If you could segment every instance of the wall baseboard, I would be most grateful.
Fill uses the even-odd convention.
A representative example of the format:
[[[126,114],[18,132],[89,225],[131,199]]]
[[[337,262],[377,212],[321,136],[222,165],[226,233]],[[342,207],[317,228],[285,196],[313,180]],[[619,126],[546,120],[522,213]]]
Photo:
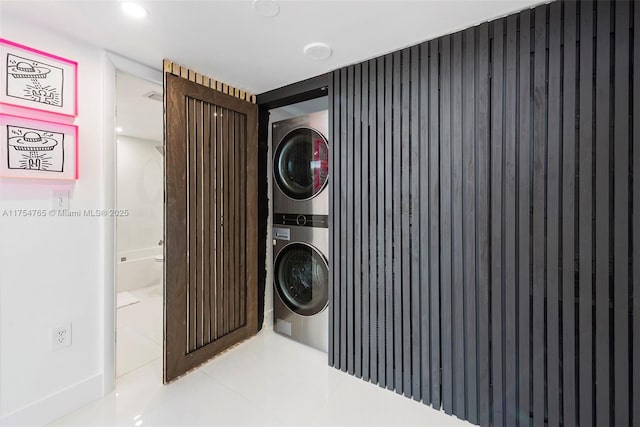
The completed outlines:
[[[103,393],[103,374],[97,374],[43,398],[35,402],[9,414],[0,419],[0,426],[41,426],[51,422],[79,408],[92,401],[102,397]]]

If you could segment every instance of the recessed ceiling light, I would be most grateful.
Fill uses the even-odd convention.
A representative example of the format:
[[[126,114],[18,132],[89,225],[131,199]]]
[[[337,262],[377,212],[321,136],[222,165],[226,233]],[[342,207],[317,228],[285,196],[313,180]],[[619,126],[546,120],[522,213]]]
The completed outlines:
[[[129,16],[137,19],[141,19],[147,17],[149,13],[145,8],[138,4],[133,2],[125,2],[121,3],[122,10]]]
[[[115,131],[119,133],[123,132],[123,128],[121,127],[116,127]]]
[[[303,50],[304,54],[309,57],[316,60],[322,60],[326,59],[330,57],[332,53],[332,49],[328,44],[324,43],[317,42],[315,43],[311,43],[305,46]]]
[[[269,17],[274,17],[279,14],[280,8],[279,4],[275,1],[271,0],[254,0],[252,6],[255,12],[262,16]]]

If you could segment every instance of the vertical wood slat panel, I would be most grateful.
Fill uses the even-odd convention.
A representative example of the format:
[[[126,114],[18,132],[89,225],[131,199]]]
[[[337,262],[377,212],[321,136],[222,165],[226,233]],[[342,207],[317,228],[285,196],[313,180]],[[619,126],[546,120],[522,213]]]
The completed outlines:
[[[206,307],[205,309],[207,275],[205,263],[206,257],[206,219],[205,212],[206,206],[205,201],[204,190],[207,173],[205,167],[205,147],[206,143],[204,133],[204,103],[199,100],[196,103],[197,136],[198,148],[197,156],[198,160],[197,168],[198,172],[197,176],[198,180],[197,212],[198,250],[198,279],[197,283],[198,289],[198,333],[196,339],[196,343],[199,348],[207,343],[205,336],[205,329]],[[196,74],[196,82],[199,76]]]
[[[335,277],[335,273],[336,269],[331,268],[329,272],[329,304],[328,308],[329,312],[329,322],[328,329],[329,333],[328,348],[328,360],[329,366],[335,366],[335,350],[336,352],[335,340],[339,335],[339,331],[334,330],[335,324],[334,317],[336,313],[335,306],[335,296],[334,291],[339,282]],[[335,165],[336,153],[332,146],[329,151],[329,162],[333,170],[328,185],[330,189],[329,194],[329,225],[330,229],[334,229],[336,225],[335,221],[337,216],[334,211],[336,207],[334,198],[336,193],[335,183],[340,181]],[[338,113],[340,111],[338,106],[334,104],[335,100],[336,82],[334,79],[335,71],[328,74],[329,81],[328,90],[328,102],[329,110],[331,115]],[[335,240],[336,234],[332,232],[329,236],[329,249],[328,262],[331,266],[339,264],[332,262],[336,255]],[[334,134],[336,123],[335,117],[331,116],[329,120],[328,136],[330,143],[338,140]]]
[[[450,37],[446,36],[441,39],[440,54],[440,87],[441,93],[446,94],[440,98],[440,178],[440,211],[441,221],[440,225],[441,263],[441,316],[442,322],[441,326],[442,340],[441,360],[442,366],[442,405],[445,412],[451,414],[453,410],[452,343],[451,295],[452,291],[451,266],[451,243],[452,239],[451,232],[451,94],[451,60]]]
[[[356,374],[362,356],[362,376],[393,390],[483,425],[613,425],[633,423],[634,377],[620,357],[634,347],[615,348],[619,340],[635,346],[635,305],[629,306],[635,287],[610,287],[610,280],[630,283],[635,260],[625,262],[633,252],[635,233],[626,231],[635,219],[623,208],[636,201],[628,171],[634,171],[637,154],[629,138],[633,121],[617,115],[620,110],[636,115],[627,92],[636,88],[624,80],[634,63],[623,57],[631,45],[620,32],[635,36],[634,27],[618,15],[635,16],[637,7],[606,5],[616,15],[610,19],[595,15],[592,2],[549,4],[373,60],[359,67],[368,71],[347,95],[354,98],[344,117],[354,124],[355,154],[347,158],[355,196],[353,214],[340,218],[363,228],[347,248],[360,248],[351,279],[362,273],[360,293],[356,288],[350,317],[361,304],[362,324],[353,319],[353,339],[346,340]],[[376,145],[363,152],[375,135]],[[344,71],[359,74],[357,65]],[[624,390],[613,394],[618,382]],[[597,388],[602,398],[593,400]]]
[[[377,289],[378,283],[377,275],[378,269],[377,257],[378,239],[381,234],[377,231],[378,223],[377,211],[379,192],[377,177],[377,163],[378,159],[377,142],[377,69],[375,60],[370,60],[368,64],[369,78],[369,89],[368,100],[370,107],[368,111],[368,135],[369,157],[369,246],[369,314],[370,318],[369,325],[369,380],[374,383],[378,383],[378,348],[378,327],[379,323],[378,310],[378,293]]]
[[[330,178],[333,182],[333,210],[334,214],[331,219],[333,220],[333,251],[329,260],[333,266],[333,298],[330,302],[333,308],[333,328],[334,332],[333,341],[334,365],[338,368],[342,369],[341,358],[344,351],[341,346],[340,340],[344,333],[341,322],[341,297],[340,276],[342,269],[342,265],[340,260],[342,256],[341,238],[342,222],[342,198],[341,191],[342,185],[341,180],[343,176],[341,163],[342,159],[341,151],[344,144],[340,144],[340,151],[334,141],[340,141],[340,132],[342,128],[341,113],[344,109],[342,107],[342,99],[340,71],[333,72],[333,101],[334,105],[333,118],[333,136],[332,140],[333,148],[330,152],[335,153],[333,157],[333,161],[330,166],[336,172],[340,172],[340,177],[335,172]]]
[[[212,164],[211,159],[212,155],[211,120],[211,104],[203,102],[202,121],[203,137],[204,145],[202,157],[203,168],[206,172],[203,178],[203,192],[208,195],[203,201],[204,243],[203,259],[205,283],[203,284],[204,290],[203,296],[204,316],[203,320],[204,332],[204,343],[207,344],[212,341],[211,314],[213,312],[211,303],[212,297],[212,266],[214,261],[213,248],[214,247],[211,228],[213,211],[212,210],[213,199],[212,194]]]
[[[256,333],[256,316],[252,314],[246,328],[234,330],[234,334],[218,339],[217,322],[218,311],[216,288],[216,262],[221,252],[217,246],[217,182],[215,176],[219,169],[214,118],[218,103],[232,106],[232,114],[238,116],[237,110],[251,119],[254,127],[257,109],[243,102],[222,97],[205,87],[206,77],[180,66],[177,73],[188,78],[183,78],[165,73],[165,84],[167,108],[166,156],[167,162],[167,208],[164,213],[170,223],[167,227],[168,256],[167,271],[165,338],[165,359],[164,382],[171,381],[232,345]],[[251,260],[256,258],[252,255],[245,263],[248,285],[252,290],[244,303],[250,306],[250,312],[257,311],[254,272],[257,267]],[[231,144],[231,150],[240,146],[255,146],[251,141],[255,136],[243,137],[236,133]],[[234,177],[240,176],[255,177],[255,166],[250,166],[241,172],[236,164],[232,164]],[[228,254],[234,259],[233,266],[238,267],[238,254]],[[229,283],[230,290],[240,289],[240,283]],[[246,228],[253,227],[257,218],[252,215],[252,224],[246,224]],[[247,191],[251,194],[257,194],[253,184]],[[257,160],[252,157],[251,164],[255,165]],[[238,236],[230,236],[235,240],[239,240]]]
[[[342,258],[347,255],[343,253],[342,238],[342,233],[338,233],[334,236],[335,254],[334,261],[329,265],[336,266],[333,270],[336,283],[334,285],[334,298],[333,302],[334,310],[334,330],[337,334],[334,338],[334,362],[336,367],[342,369],[342,353],[343,355],[342,343],[344,332],[342,328],[342,302],[341,297],[344,287],[340,286],[342,278],[342,273],[343,265]],[[344,177],[342,173],[344,166],[341,161],[344,143],[338,149],[337,145],[332,151],[336,153],[333,165],[334,177],[334,191],[333,195],[336,215],[333,218],[335,222],[334,230],[342,230],[343,207],[342,200],[342,181]],[[336,110],[334,113],[334,137],[333,141],[339,141],[342,136],[341,134],[343,125],[342,118],[344,109],[343,105],[342,78],[342,71],[334,71],[334,103]]]
[[[411,396],[416,400],[421,400],[422,389],[421,384],[422,375],[421,354],[421,339],[422,335],[420,319],[420,309],[422,302],[421,296],[420,267],[421,250],[420,245],[420,211],[419,207],[420,195],[420,131],[419,76],[420,54],[419,47],[415,46],[411,48],[410,91],[410,171],[410,209],[407,215],[410,219],[410,243],[409,253],[411,257],[409,261],[411,272],[410,306],[411,312],[411,352],[407,351],[411,356],[411,365],[409,377],[411,382]],[[423,369],[429,369],[427,364]]]
[[[247,217],[246,213],[247,197],[247,183],[246,176],[240,172],[239,179],[239,214],[240,218],[239,245],[240,262],[239,269],[239,279],[238,283],[239,287],[239,327],[246,325],[246,297],[247,293],[246,280],[246,248],[244,244],[246,240]],[[247,137],[247,115],[240,115],[239,128],[240,141],[246,141]],[[238,150],[239,156],[239,171],[246,170],[246,155],[247,147],[244,145],[240,145]]]
[[[211,222],[213,232],[212,245],[213,245],[211,266],[213,271],[211,288],[211,298],[212,316],[210,320],[211,326],[211,339],[214,340],[218,338],[218,320],[217,316],[218,304],[217,288],[218,284],[218,279],[219,227],[219,209],[218,190],[217,167],[218,152],[217,143],[218,139],[217,132],[218,132],[216,106],[210,106],[209,118],[211,131],[211,164],[213,167],[211,171],[212,186],[211,191],[211,199],[213,204]]]
[[[349,246],[353,249],[353,290],[352,309],[354,322],[353,327],[353,344],[354,353],[353,372],[357,378],[362,376],[362,304],[362,218],[362,202],[361,198],[362,192],[362,113],[361,109],[362,93],[362,67],[360,63],[354,67],[353,118],[353,159],[350,163],[354,165],[352,194],[353,216],[353,235],[353,245]]]
[[[385,182],[385,295],[384,303],[385,307],[385,368],[386,376],[385,383],[387,389],[394,389],[394,337],[393,324],[394,320],[393,313],[393,251],[393,201],[392,196],[394,190],[393,186],[392,139],[392,109],[393,59],[391,54],[385,56],[384,81],[385,100],[384,105],[384,122]]]
[[[195,252],[196,281],[195,282],[196,306],[195,327],[196,331],[195,342],[195,349],[202,347],[203,343],[203,321],[204,317],[203,310],[203,288],[202,286],[204,281],[203,270],[204,265],[203,260],[203,218],[202,214],[203,206],[203,194],[202,189],[203,175],[202,160],[203,141],[201,129],[201,118],[202,102],[196,99],[194,102],[194,157],[195,163],[194,167],[196,172],[194,177],[195,195],[195,210],[194,214],[195,220],[195,238],[196,244],[194,248]],[[193,72],[193,82],[197,76]]]
[[[560,255],[559,251],[560,239],[560,174],[561,149],[560,138],[561,129],[560,125],[561,115],[560,97],[561,85],[561,3],[557,2],[550,5],[550,11],[548,41],[549,47],[548,52],[547,133],[547,163],[546,186],[547,190],[546,261],[547,267],[546,280],[547,284],[546,297],[547,304],[546,321],[546,329],[547,365],[546,369],[547,387],[547,419],[549,425],[560,425],[560,380],[561,376],[560,365],[559,303]]]
[[[224,131],[223,124],[222,107],[216,107],[215,115],[217,119],[216,122],[216,159],[217,207],[218,205],[217,213],[219,220],[217,226],[217,258],[216,262],[217,274],[216,292],[217,326],[216,338],[224,336],[224,327],[223,323],[224,313],[224,305],[223,282],[226,278],[223,270],[224,264],[223,260],[225,251],[223,234],[224,212],[224,208],[225,202],[223,189],[224,185],[223,178],[223,174],[225,161],[223,149],[224,144],[223,137]]]
[[[238,327],[242,327],[247,324],[246,317],[246,306],[247,286],[246,267],[247,249],[244,242],[246,242],[247,218],[246,205],[247,207],[247,182],[246,175],[241,172],[247,169],[247,156],[248,145],[239,145],[240,161],[239,165],[240,187],[239,194],[240,202],[239,206],[240,212],[240,233],[239,237],[240,255],[239,277],[237,283],[239,287],[240,304],[239,323]],[[247,115],[241,115],[239,135],[240,135],[239,141],[246,141],[248,133],[247,130]]]
[[[237,146],[235,142],[237,137],[237,123],[239,115],[234,111],[229,111],[229,135],[230,139],[229,160],[228,168],[229,170],[229,191],[230,195],[229,206],[229,237],[230,241],[229,250],[229,273],[230,277],[229,284],[229,332],[234,331],[237,327],[237,321],[236,314],[238,310],[236,299],[238,290],[236,285],[237,281],[237,239],[236,232],[238,220],[237,209],[237,202],[238,198],[237,189],[237,158],[236,154]]]
[[[200,325],[200,318],[202,314],[200,305],[201,299],[200,290],[201,276],[201,259],[200,248],[202,228],[200,222],[200,217],[199,212],[201,203],[199,195],[200,193],[200,180],[202,172],[199,167],[200,159],[200,146],[198,126],[199,125],[198,114],[198,109],[199,100],[193,98],[192,105],[193,122],[191,130],[192,132],[192,155],[194,175],[190,177],[192,184],[193,197],[192,204],[193,210],[192,215],[193,221],[190,225],[191,231],[191,237],[193,237],[193,246],[190,248],[193,262],[191,266],[194,274],[193,288],[193,305],[194,309],[193,318],[193,349],[199,348],[201,344],[199,338],[201,326]],[[188,76],[190,81],[195,81],[195,73],[188,69]]]
[[[429,115],[428,119],[429,127],[429,224],[430,242],[429,251],[433,254],[439,253],[439,184],[440,180],[439,167],[439,99],[437,95],[437,89],[439,85],[439,46],[437,41],[428,42],[429,48]],[[436,407],[441,407],[441,366],[440,349],[441,345],[440,320],[440,268],[438,256],[431,256],[429,262],[429,279],[431,291],[429,308],[431,328],[430,354],[431,360],[431,403]]]
[[[413,82],[419,86],[418,98],[419,112],[413,120],[418,121],[419,131],[419,163],[420,167],[415,173],[419,181],[419,204],[414,212],[415,217],[419,217],[419,247],[420,257],[419,266],[420,299],[418,320],[420,324],[420,358],[419,362],[421,371],[420,386],[420,396],[423,403],[431,403],[431,377],[432,373],[431,342],[431,291],[434,284],[430,280],[429,274],[430,246],[431,242],[429,232],[429,219],[430,203],[429,199],[431,166],[429,152],[430,148],[429,141],[429,69],[429,43],[423,43],[419,48],[420,59],[418,69],[419,74]]]
[[[218,255],[219,263],[218,317],[219,337],[226,335],[225,306],[225,282],[227,279],[225,267],[226,243],[226,210],[227,198],[225,192],[226,181],[225,176],[225,166],[227,161],[225,147],[227,143],[226,133],[227,129],[224,122],[226,111],[222,108],[218,108],[218,136],[219,140],[218,163],[218,174],[219,202],[220,206],[219,211],[220,218],[219,237],[219,251]]]
[[[393,387],[397,393],[401,394],[403,389],[402,374],[402,297],[401,293],[402,287],[402,258],[401,247],[402,243],[401,224],[401,196],[402,192],[401,171],[401,149],[402,145],[401,136],[401,51],[391,54],[393,59],[391,88],[392,88],[392,170],[393,183],[392,202],[392,255],[392,266],[391,270],[392,280],[392,306],[393,320],[392,324],[393,332]]]
[[[462,167],[463,202],[462,208],[463,224],[464,271],[463,275],[464,287],[464,326],[465,330],[464,339],[465,357],[464,362],[467,373],[465,380],[465,392],[467,407],[467,419],[473,423],[478,423],[478,412],[476,360],[476,329],[477,325],[476,312],[476,205],[476,168],[475,143],[476,129],[475,110],[476,94],[475,75],[476,71],[475,64],[475,29],[465,30],[463,37],[463,59],[462,98],[463,111],[462,124],[463,128]]]
[[[347,339],[348,335],[347,330],[347,282],[347,267],[348,263],[347,256],[349,249],[347,245],[347,201],[350,197],[348,189],[344,184],[347,180],[347,144],[342,143],[340,147],[341,154],[340,169],[340,210],[342,220],[340,222],[340,282],[341,286],[340,293],[340,370],[347,371]],[[346,99],[348,95],[347,90],[347,70],[343,68],[340,72],[340,86],[341,90],[340,95],[341,110],[340,121],[340,137],[341,141],[347,141],[347,108]]]
[[[609,237],[609,121],[609,105],[610,37],[610,4],[606,2],[596,2],[596,48],[595,52],[596,64],[595,108],[595,184],[594,188],[595,204],[595,318],[595,379],[596,425],[610,425],[609,354],[610,350],[609,343]]]
[[[462,34],[459,32],[453,35],[451,54],[451,94],[452,98],[451,111],[451,206],[452,250],[451,254],[452,272],[451,308],[452,334],[452,352],[453,412],[465,417],[466,409],[465,393],[464,342],[464,292],[463,269],[464,260],[463,255],[463,235],[462,150]]]
[[[361,340],[362,378],[368,381],[370,376],[369,371],[369,363],[370,359],[369,350],[369,340],[370,336],[369,332],[370,318],[369,304],[370,284],[369,274],[370,272],[369,229],[372,223],[370,218],[369,207],[370,188],[369,187],[369,158],[370,154],[369,135],[369,104],[369,77],[368,62],[362,63],[361,90],[361,153],[360,155],[362,164],[361,177],[362,186],[361,193],[361,209],[362,213],[361,226],[362,227],[361,234],[362,243],[361,250],[362,261],[361,276],[361,308],[362,317],[361,332]]]
[[[347,244],[346,248],[347,275],[345,283],[347,287],[346,302],[346,332],[347,340],[346,344],[347,358],[347,373],[354,374],[354,327],[355,320],[354,311],[354,271],[355,267],[354,262],[355,247],[354,236],[354,175],[355,171],[354,144],[354,67],[350,67],[347,71],[347,91],[346,100],[348,119],[346,124],[347,128],[347,140],[352,142],[348,145],[346,158],[347,170],[346,179],[348,196],[346,203],[347,208],[346,227]]]
[[[385,208],[386,193],[385,164],[386,155],[385,140],[385,58],[380,56],[376,61],[377,106],[376,124],[377,130],[376,135],[377,155],[377,172],[376,181],[378,189],[377,216],[377,231],[378,235],[377,246],[377,295],[378,305],[377,332],[378,384],[383,387],[387,386],[386,377],[387,373],[386,366],[386,345],[387,341],[386,328],[386,306],[385,302],[386,276],[386,258],[385,254],[386,244],[386,236],[385,223],[386,219]]]
[[[241,287],[244,282],[241,276],[241,272],[245,270],[240,268],[240,260],[244,259],[241,255],[244,242],[241,237],[241,230],[243,225],[243,221],[241,212],[242,206],[242,196],[245,192],[242,186],[242,161],[241,152],[242,146],[237,141],[243,141],[241,136],[242,114],[236,112],[234,150],[235,154],[234,166],[235,168],[234,174],[235,184],[235,214],[236,218],[235,223],[235,252],[236,256],[235,263],[235,280],[234,284],[235,288],[235,307],[234,316],[236,329],[242,326],[240,315],[241,313]],[[245,95],[241,93],[241,100]]]
[[[546,172],[546,28],[546,8],[537,8],[535,12],[534,22],[535,28],[535,41],[533,65],[533,136],[532,165],[533,169],[532,192],[532,252],[533,292],[533,335],[532,345],[534,350],[532,363],[533,369],[533,389],[532,393],[533,403],[533,426],[544,424],[546,397],[544,392],[545,374],[545,355],[543,349],[545,348],[544,309],[546,261],[545,256],[545,184],[544,179]]]
[[[478,126],[476,141],[477,159],[477,247],[476,251],[478,283],[478,374],[479,422],[483,427],[491,424],[491,387],[490,368],[491,364],[489,342],[489,307],[490,265],[489,250],[490,246],[489,221],[489,182],[490,165],[489,161],[490,121],[489,107],[490,99],[489,62],[489,24],[481,24],[478,29],[479,40],[477,57],[478,69],[478,79],[477,116]]]
[[[592,221],[593,212],[592,205],[592,157],[593,137],[591,128],[593,119],[592,104],[593,91],[592,87],[593,53],[593,26],[594,18],[592,2],[581,2],[580,7],[580,30],[579,103],[579,228],[579,348],[579,420],[580,426],[593,426],[594,422],[593,418],[594,404],[592,396],[593,383],[592,368],[593,359],[592,354],[592,260],[593,256]]]
[[[197,234],[196,215],[197,183],[193,178],[196,178],[197,164],[197,138],[195,130],[196,125],[195,112],[195,104],[196,100],[192,98],[187,98],[187,119],[188,133],[187,166],[188,172],[187,176],[188,196],[187,219],[188,217],[188,260],[189,282],[188,305],[189,318],[188,331],[188,345],[187,352],[193,351],[197,348],[196,335],[197,313],[197,252],[196,248],[197,242],[196,238]]]
[[[628,233],[629,215],[629,172],[630,168],[629,125],[629,37],[629,26],[630,3],[618,1],[615,5],[615,31],[614,118],[614,138],[613,145],[615,149],[613,162],[614,178],[614,200],[613,211],[615,216],[612,220],[614,225],[613,276],[614,350],[613,358],[614,374],[612,387],[614,391],[613,425],[630,425],[629,410],[629,342],[629,286],[630,282],[629,269],[629,237]],[[640,250],[636,242],[636,251]],[[635,86],[640,83],[632,82]],[[636,170],[636,176],[640,173]]]
[[[229,171],[229,191],[230,195],[229,206],[229,227],[230,249],[229,272],[230,276],[229,285],[229,331],[231,332],[237,328],[237,320],[236,315],[238,311],[237,302],[237,288],[235,285],[237,282],[237,238],[236,231],[238,222],[237,207],[238,194],[237,191],[237,154],[236,156],[237,144],[235,143],[237,136],[237,128],[238,114],[234,111],[229,111],[229,130],[230,140],[229,161],[228,165]]]
[[[493,23],[493,48],[491,80],[491,104],[490,181],[490,248],[491,270],[490,268],[491,285],[490,319],[492,325],[491,338],[493,425],[504,426],[504,357],[502,332],[503,324],[503,302],[502,298],[503,266],[502,244],[503,240],[502,223],[503,196],[502,192],[503,172],[503,124],[504,106],[503,102],[504,82],[504,22],[500,20]]]
[[[562,418],[565,425],[577,425],[576,404],[578,392],[576,385],[575,367],[576,363],[575,272],[576,247],[574,238],[576,231],[575,200],[576,190],[576,78],[576,2],[568,2],[563,4],[564,8],[564,20],[563,35],[564,39],[563,54],[563,61],[564,73],[563,79],[562,132],[562,208],[562,323],[563,327],[562,332]]]
[[[411,380],[411,319],[410,290],[411,292],[409,233],[410,154],[409,116],[410,97],[410,49],[403,49],[401,60],[401,108],[400,112],[401,118],[400,136],[401,152],[401,195],[400,199],[401,233],[401,274],[400,287],[402,320],[401,324],[402,350],[402,393],[406,396],[411,396],[412,385]]]
[[[401,51],[399,83],[396,89],[394,80],[394,90],[399,89],[400,95],[399,115],[400,119],[400,133],[399,137],[400,151],[400,184],[401,188],[400,197],[400,220],[400,244],[393,248],[399,248],[401,266],[398,284],[400,300],[399,304],[401,316],[400,331],[399,335],[402,343],[401,362],[402,393],[406,396],[411,396],[410,361],[410,340],[411,336],[410,325],[410,304],[409,297],[410,287],[409,264],[409,225],[408,202],[410,160],[409,155],[410,151],[409,140],[409,80],[410,52],[407,48]],[[398,370],[398,363],[395,368]]]
[[[531,319],[531,296],[530,243],[531,239],[530,229],[531,225],[530,206],[531,185],[530,181],[531,121],[530,85],[531,79],[530,69],[532,40],[531,33],[531,11],[525,11],[520,14],[519,51],[519,72],[518,139],[518,264],[518,392],[518,420],[522,425],[527,426],[531,424],[531,417],[530,392],[532,383],[531,374],[531,348],[529,339]]]
[[[632,79],[635,83],[633,89],[633,103],[632,107],[633,113],[633,148],[633,181],[632,185],[633,205],[633,245],[634,249],[632,262],[633,274],[633,334],[632,341],[634,350],[632,364],[633,368],[632,389],[631,399],[636,402],[640,397],[640,351],[635,351],[640,345],[640,249],[640,202],[640,163],[640,118],[640,84],[636,84],[640,79],[640,6],[634,3],[633,42],[633,70]],[[632,425],[640,423],[640,405],[634,404],[632,408],[631,421]]]
[[[517,376],[516,319],[517,314],[516,283],[517,262],[516,255],[517,234],[516,223],[516,167],[517,163],[516,148],[517,120],[516,122],[517,86],[517,15],[506,18],[505,73],[505,98],[504,102],[505,120],[503,124],[504,128],[503,193],[504,197],[503,204],[504,217],[503,221],[504,275],[503,283],[504,329],[504,397],[504,411],[505,426],[514,427],[518,424],[516,381]]]
[[[240,189],[245,177],[241,171],[245,164],[237,140],[246,137],[246,130],[240,131],[242,114],[213,105],[194,98],[186,97],[186,116],[187,132],[186,141],[187,165],[187,242],[188,290],[185,303],[189,320],[186,325],[186,351],[191,352],[199,349],[224,335],[234,331],[244,325],[245,307],[245,282],[241,274],[246,267],[245,256],[240,249],[241,234],[246,224],[241,208],[246,200],[242,195]],[[216,313],[217,318],[212,318],[211,313]],[[187,74],[195,78],[195,73]],[[218,223],[218,216],[223,219]]]
[[[235,187],[236,183],[235,174],[235,129],[236,113],[233,111],[228,111],[228,127],[229,143],[227,168],[228,170],[228,217],[226,218],[228,238],[228,272],[229,276],[228,285],[228,312],[227,316],[229,324],[228,330],[230,332],[236,329],[235,319],[235,289],[234,285],[236,282],[235,262],[236,258],[235,253],[235,226],[237,221],[235,211],[236,192]]]
[[[231,252],[230,248],[231,244],[230,227],[231,223],[230,218],[231,195],[230,186],[230,170],[229,172],[231,146],[230,123],[230,117],[231,113],[228,109],[224,109],[222,113],[223,141],[223,163],[221,166],[223,169],[222,185],[223,189],[223,249],[222,253],[223,261],[223,273],[224,277],[223,282],[223,332],[225,335],[230,332],[231,328],[230,321],[230,283],[231,279],[230,268],[230,256]]]

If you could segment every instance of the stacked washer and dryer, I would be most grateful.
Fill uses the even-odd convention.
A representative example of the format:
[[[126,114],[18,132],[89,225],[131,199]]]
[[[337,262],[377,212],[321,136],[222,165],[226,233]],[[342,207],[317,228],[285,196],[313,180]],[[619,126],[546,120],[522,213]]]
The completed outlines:
[[[273,193],[274,281],[274,330],[302,343],[326,352],[328,348],[328,295],[329,277],[328,254],[328,194],[327,183],[329,170],[328,112],[324,111],[273,123],[272,127],[273,171],[274,180]]]

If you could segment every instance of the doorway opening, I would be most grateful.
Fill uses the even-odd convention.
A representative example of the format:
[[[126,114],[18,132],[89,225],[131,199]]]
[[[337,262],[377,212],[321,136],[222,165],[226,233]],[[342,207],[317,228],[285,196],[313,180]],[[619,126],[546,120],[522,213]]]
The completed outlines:
[[[116,210],[119,214],[116,220],[116,379],[149,363],[155,363],[160,374],[162,369],[163,327],[163,238],[164,234],[163,143],[163,88],[160,84],[117,70],[116,78]]]

